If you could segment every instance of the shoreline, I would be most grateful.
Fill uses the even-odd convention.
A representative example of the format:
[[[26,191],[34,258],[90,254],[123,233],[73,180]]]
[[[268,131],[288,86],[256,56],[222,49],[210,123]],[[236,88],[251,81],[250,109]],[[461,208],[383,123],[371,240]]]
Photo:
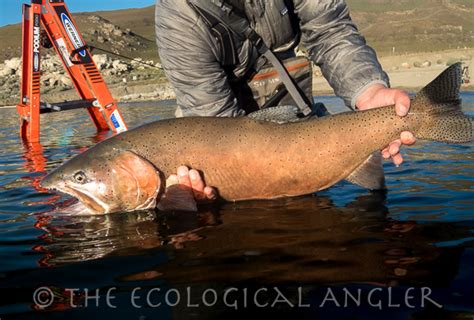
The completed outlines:
[[[117,104],[121,107],[139,107],[151,104],[168,105],[174,105],[176,100],[177,99],[155,99],[151,100],[147,100],[127,101],[118,101]],[[336,96],[332,90],[316,90],[312,92],[314,97],[319,96]],[[462,93],[474,94],[474,86],[468,86],[467,89],[463,89],[459,92]],[[402,87],[398,89],[404,90],[411,94],[413,94],[419,91],[412,88],[404,88]],[[11,109],[16,108],[16,105],[0,105],[0,109]],[[421,87],[417,88],[421,90]]]
[[[461,92],[474,92],[474,48],[461,49],[433,52],[411,53],[407,54],[379,56],[379,60],[383,68],[389,76],[392,88],[398,88],[406,91],[410,93],[416,93],[422,88],[434,79],[446,68],[448,64],[457,61],[462,61],[465,66],[469,67],[473,78],[470,83],[461,87]],[[129,81],[125,83],[119,82],[112,83],[108,85],[112,95],[119,104],[149,101],[163,101],[175,98],[170,84],[162,78],[149,78],[136,81]],[[313,95],[334,95],[333,91],[317,67],[313,68]],[[47,102],[52,103],[78,99],[75,88],[42,94],[42,98]],[[11,99],[7,101],[3,101],[4,105],[0,105],[0,108],[11,108],[13,102]]]

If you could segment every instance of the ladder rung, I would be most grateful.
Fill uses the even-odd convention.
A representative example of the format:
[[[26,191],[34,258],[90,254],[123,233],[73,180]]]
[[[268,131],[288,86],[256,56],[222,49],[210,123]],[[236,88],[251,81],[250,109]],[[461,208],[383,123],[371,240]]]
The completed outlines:
[[[56,112],[71,110],[82,108],[86,108],[93,107],[93,101],[95,100],[90,99],[92,100],[79,100],[71,101],[56,103],[53,104],[41,102],[40,107],[40,112],[41,114],[45,113]]]

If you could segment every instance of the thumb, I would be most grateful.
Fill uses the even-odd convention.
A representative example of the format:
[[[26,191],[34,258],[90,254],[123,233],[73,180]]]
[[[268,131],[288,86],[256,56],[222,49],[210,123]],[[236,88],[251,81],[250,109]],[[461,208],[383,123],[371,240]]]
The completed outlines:
[[[397,115],[403,117],[407,115],[410,107],[410,99],[406,92],[405,92],[401,90],[397,90],[394,95],[395,107]]]

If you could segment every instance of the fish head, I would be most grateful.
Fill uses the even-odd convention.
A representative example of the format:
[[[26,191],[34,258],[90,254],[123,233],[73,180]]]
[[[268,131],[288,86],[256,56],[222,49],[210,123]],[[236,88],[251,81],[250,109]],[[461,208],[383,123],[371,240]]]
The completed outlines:
[[[57,190],[75,197],[93,214],[103,214],[117,212],[126,212],[154,208],[159,194],[162,189],[162,181],[160,172],[146,159],[131,151],[117,151],[101,153],[91,149],[65,163],[47,175],[41,182],[41,187],[52,190]]]

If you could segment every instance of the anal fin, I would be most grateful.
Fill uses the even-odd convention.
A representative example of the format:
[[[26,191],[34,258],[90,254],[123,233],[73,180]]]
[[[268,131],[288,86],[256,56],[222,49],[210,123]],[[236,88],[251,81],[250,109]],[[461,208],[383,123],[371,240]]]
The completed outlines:
[[[382,165],[382,159],[381,154],[378,150],[372,154],[358,167],[345,179],[350,182],[371,190],[381,190],[385,189],[385,180],[384,173]]]

